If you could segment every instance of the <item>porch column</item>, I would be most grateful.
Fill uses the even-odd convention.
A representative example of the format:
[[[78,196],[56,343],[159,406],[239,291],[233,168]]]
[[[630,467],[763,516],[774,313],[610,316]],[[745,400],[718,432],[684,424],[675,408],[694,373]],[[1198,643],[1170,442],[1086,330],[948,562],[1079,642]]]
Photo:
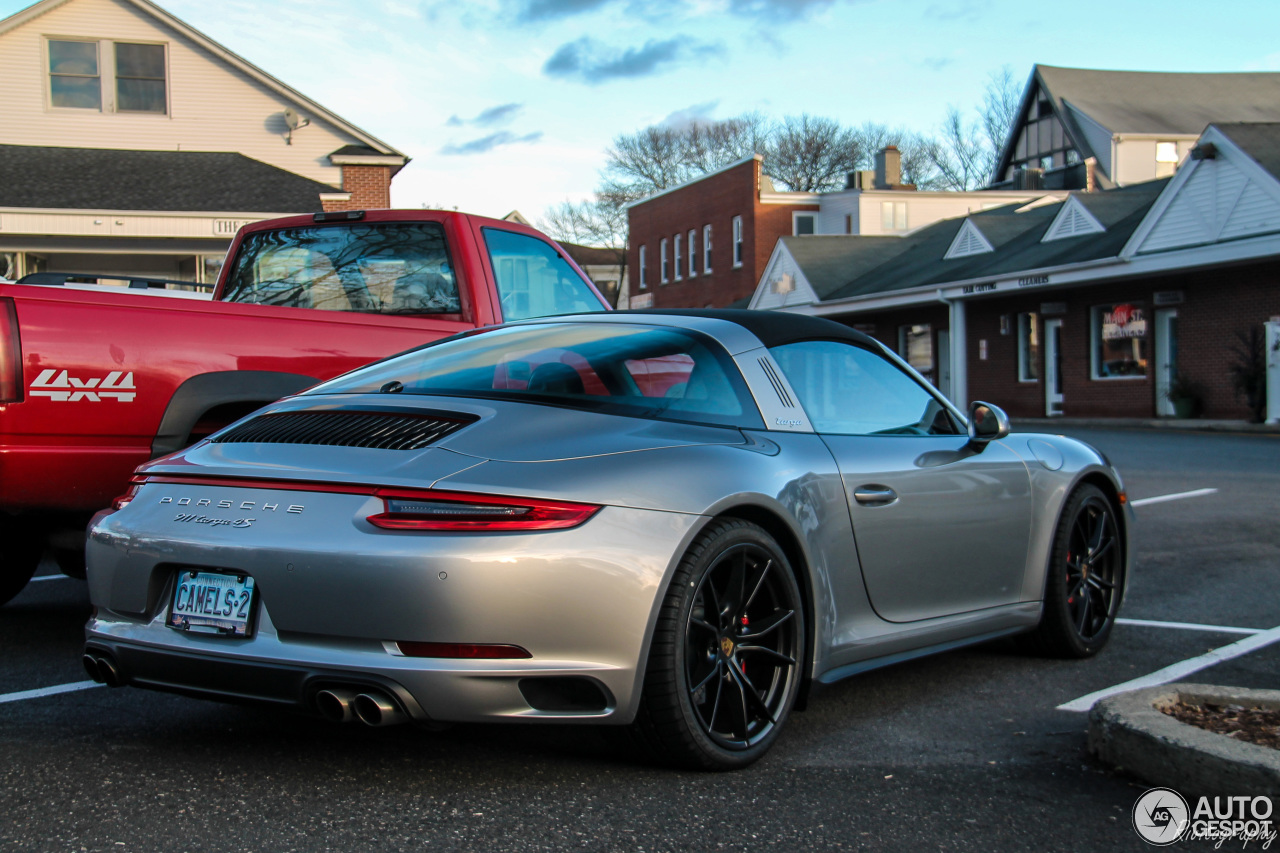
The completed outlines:
[[[966,411],[969,404],[967,382],[967,332],[964,301],[957,299],[949,301],[950,346],[951,352],[951,386],[949,394],[950,398],[962,411]]]

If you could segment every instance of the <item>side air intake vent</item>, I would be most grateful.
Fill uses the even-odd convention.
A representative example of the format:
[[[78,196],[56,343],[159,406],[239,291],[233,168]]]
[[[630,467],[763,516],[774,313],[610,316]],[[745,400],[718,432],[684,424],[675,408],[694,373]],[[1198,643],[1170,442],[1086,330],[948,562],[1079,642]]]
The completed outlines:
[[[781,403],[786,407],[790,408],[794,408],[795,404],[793,400],[778,376],[771,363],[766,358],[760,358],[759,363],[778,395]]]
[[[426,447],[466,426],[475,419],[464,417],[445,417],[435,414],[393,414],[377,412],[324,411],[320,412],[282,412],[263,415],[212,439],[213,443],[276,443],[357,447],[399,450],[414,450]]]

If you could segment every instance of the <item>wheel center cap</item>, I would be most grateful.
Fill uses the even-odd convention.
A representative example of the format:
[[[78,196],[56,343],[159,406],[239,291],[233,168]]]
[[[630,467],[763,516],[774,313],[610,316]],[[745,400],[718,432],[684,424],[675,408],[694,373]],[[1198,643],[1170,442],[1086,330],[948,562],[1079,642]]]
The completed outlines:
[[[720,641],[720,646],[723,653],[726,657],[731,656],[735,646],[733,640],[727,636],[723,636]]]

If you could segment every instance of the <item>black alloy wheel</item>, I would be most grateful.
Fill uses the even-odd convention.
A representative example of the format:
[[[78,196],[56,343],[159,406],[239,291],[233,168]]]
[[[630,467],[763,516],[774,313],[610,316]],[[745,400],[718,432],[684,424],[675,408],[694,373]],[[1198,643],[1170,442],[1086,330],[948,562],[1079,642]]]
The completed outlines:
[[[1106,643],[1115,621],[1124,587],[1124,554],[1115,507],[1097,487],[1083,484],[1069,497],[1057,529],[1046,587],[1042,622],[1031,638],[1039,650],[1057,657],[1087,657],[1097,653]]]
[[[769,534],[755,525],[737,520],[715,522],[696,540],[677,571],[660,616],[651,652],[641,711],[635,727],[653,752],[670,762],[700,769],[731,770],[754,762],[772,745],[792,708],[800,686],[804,654],[804,619],[798,586],[786,557]]]

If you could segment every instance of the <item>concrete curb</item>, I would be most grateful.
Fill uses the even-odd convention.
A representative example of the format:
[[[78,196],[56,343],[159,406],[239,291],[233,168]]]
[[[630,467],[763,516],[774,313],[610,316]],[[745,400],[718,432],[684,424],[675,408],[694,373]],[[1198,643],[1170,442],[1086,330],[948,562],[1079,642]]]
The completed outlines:
[[[1138,429],[1171,430],[1185,432],[1200,432],[1280,435],[1280,424],[1264,423],[1251,423],[1239,420],[1218,420],[1163,418],[1143,419],[1139,418],[1069,417],[1049,418],[1013,418],[1012,424],[1015,431],[1053,433],[1063,428],[1077,427],[1115,429]]]
[[[1258,690],[1183,683],[1136,690],[1112,696],[1095,703],[1089,714],[1088,749],[1097,757],[1151,783],[1198,794],[1221,795],[1280,796],[1280,751],[1235,739],[1189,725],[1161,712],[1159,707],[1178,702],[1229,704],[1268,709],[1280,709],[1280,690]]]

